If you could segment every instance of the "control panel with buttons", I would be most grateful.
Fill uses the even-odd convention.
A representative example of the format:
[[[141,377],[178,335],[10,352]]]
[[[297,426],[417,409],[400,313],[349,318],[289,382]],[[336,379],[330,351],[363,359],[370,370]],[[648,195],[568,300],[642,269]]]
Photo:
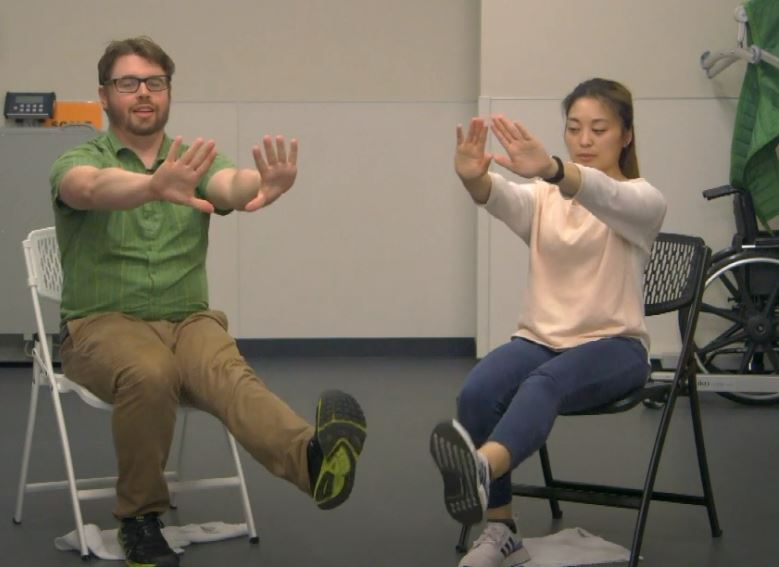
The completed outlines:
[[[53,116],[56,97],[55,92],[41,92],[37,93],[23,92],[7,92],[5,97],[4,114],[5,118],[19,120],[32,119],[44,120]]]

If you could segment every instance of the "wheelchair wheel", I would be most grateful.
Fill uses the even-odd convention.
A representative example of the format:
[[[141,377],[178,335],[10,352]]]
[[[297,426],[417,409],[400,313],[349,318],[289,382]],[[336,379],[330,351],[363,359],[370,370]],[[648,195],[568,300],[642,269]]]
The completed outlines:
[[[779,375],[779,310],[776,305],[779,294],[779,258],[754,252],[741,252],[715,262],[708,271],[701,309],[694,339],[697,359],[701,372],[716,374],[733,374],[735,380],[737,375]],[[751,405],[768,405],[779,403],[779,392],[762,393],[730,391],[717,393],[736,402]],[[680,312],[679,323],[683,332],[686,325],[686,312]]]

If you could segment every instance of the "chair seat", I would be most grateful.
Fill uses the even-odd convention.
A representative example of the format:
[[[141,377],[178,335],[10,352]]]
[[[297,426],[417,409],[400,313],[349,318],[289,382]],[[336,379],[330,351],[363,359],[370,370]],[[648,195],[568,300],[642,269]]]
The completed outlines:
[[[60,393],[65,393],[72,392],[76,393],[83,402],[95,408],[105,410],[111,410],[113,407],[96,396],[90,391],[67,378],[63,373],[55,373],[54,378],[57,384],[58,389]]]
[[[599,407],[591,409],[572,412],[565,412],[561,415],[568,416],[599,415],[619,413],[627,411],[644,401],[663,402],[666,398],[671,388],[670,382],[647,382],[645,385],[630,392],[621,398]]]

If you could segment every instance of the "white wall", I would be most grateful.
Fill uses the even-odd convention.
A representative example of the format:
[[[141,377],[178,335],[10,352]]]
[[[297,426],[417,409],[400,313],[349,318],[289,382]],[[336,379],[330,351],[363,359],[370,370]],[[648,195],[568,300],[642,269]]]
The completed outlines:
[[[478,333],[483,354],[489,309],[486,221],[479,218],[450,170],[454,125],[477,113],[480,95],[482,112],[493,104],[522,115],[536,112],[547,144],[560,143],[557,104],[576,82],[593,75],[613,76],[629,85],[637,98],[639,151],[644,173],[673,199],[666,228],[704,233],[714,246],[726,241],[731,221],[726,203],[705,203],[698,195],[702,188],[725,181],[729,131],[744,64],[736,64],[712,81],[697,67],[702,51],[733,47],[736,41],[735,0],[616,0],[520,2],[513,0],[284,0],[237,0],[230,2],[138,0],[132,4],[91,0],[74,3],[28,0],[24,5],[0,3],[0,90],[55,90],[61,100],[93,100],[96,96],[96,62],[108,40],[146,33],[163,45],[177,62],[169,133],[216,138],[219,148],[242,165],[249,165],[249,148],[266,132],[298,136],[301,141],[301,175],[295,189],[265,212],[214,219],[209,264],[213,305],[226,308],[238,337],[364,337],[473,336]],[[514,324],[515,308],[493,302],[511,324],[491,334],[502,338]],[[506,297],[516,297],[516,280],[508,279]]]
[[[451,160],[455,125],[475,113],[478,90],[479,4],[470,0],[284,0],[242,0],[230,2],[137,0],[131,3],[79,0],[78,4],[31,0],[22,8],[7,2],[0,5],[0,90],[32,91],[55,90],[60,100],[95,100],[97,60],[109,40],[142,34],[151,35],[176,61],[169,133],[214,138],[222,151],[243,166],[252,166],[250,148],[266,133],[279,133],[300,138],[300,174],[294,189],[266,211],[212,219],[209,271],[212,305],[228,312],[233,333],[240,337],[474,337],[475,311],[476,214],[455,180]]]
[[[474,107],[468,102],[311,103],[253,103],[208,105],[205,122],[199,118],[204,104],[177,103],[169,130],[195,136],[194,124],[220,138],[234,141],[240,166],[250,166],[250,147],[258,141],[258,132],[286,132],[301,139],[299,176],[293,189],[270,208],[251,214],[236,214],[212,219],[212,248],[208,263],[213,303],[227,310],[234,334],[243,337],[472,337],[475,323],[475,214],[466,195],[458,189],[451,165],[451,144],[440,142],[453,137],[454,125],[467,119]]]
[[[743,65],[735,65],[711,82],[699,68],[699,59],[702,52],[735,47],[738,28],[733,16],[739,0],[654,0],[648,3],[637,0],[593,0],[585,2],[570,0],[546,0],[542,2],[517,2],[513,0],[485,0],[482,4],[481,95],[562,99],[579,81],[594,76],[614,78],[629,85],[635,96],[641,98],[668,98],[738,96]]]
[[[562,139],[563,121],[559,101],[580,81],[595,75],[615,79],[627,85],[634,94],[637,145],[642,175],[655,184],[665,195],[670,207],[662,230],[700,235],[715,249],[728,243],[734,227],[729,200],[706,202],[700,194],[703,189],[728,183],[729,149],[736,104],[745,63],[735,64],[713,79],[708,79],[699,64],[702,52],[730,48],[736,45],[737,24],[733,18],[735,4],[730,0],[706,0],[641,2],[618,0],[579,2],[556,0],[539,3],[488,0],[482,3],[482,61],[480,114],[501,113],[527,123],[552,153],[567,155]],[[477,354],[482,355],[506,341],[515,328],[526,271],[527,253],[520,241],[498,222],[481,211],[478,232],[478,309]],[[668,317],[650,320],[653,354],[678,351],[676,321]]]
[[[97,61],[108,41],[147,33],[162,45],[176,62],[175,99],[188,102],[258,101],[299,101],[476,100],[478,88],[478,39],[479,3],[471,0],[393,0],[233,0],[217,3],[207,0],[135,0],[131,3],[99,0],[56,2],[49,0],[27,0],[22,4],[4,1],[0,6],[0,90],[55,90],[62,100],[78,100],[96,96]]]

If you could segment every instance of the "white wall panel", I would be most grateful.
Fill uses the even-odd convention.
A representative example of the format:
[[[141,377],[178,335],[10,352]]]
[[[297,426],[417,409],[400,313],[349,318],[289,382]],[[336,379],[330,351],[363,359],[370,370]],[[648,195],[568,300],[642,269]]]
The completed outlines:
[[[733,16],[738,0],[654,0],[647,2],[636,0],[546,0],[542,2],[518,2],[514,0],[485,0],[482,5],[481,96],[518,96],[562,99],[577,82],[593,76],[612,78],[627,83],[636,97],[684,97],[737,96],[746,63],[737,63],[713,80],[709,80],[699,66],[702,52],[736,47],[738,26]]]
[[[0,3],[0,93],[9,90],[55,90],[61,100],[83,100],[96,98],[98,58],[109,41],[146,33],[162,45],[176,63],[175,98],[187,102],[325,100],[337,101],[436,100],[475,100],[478,93],[479,3],[472,0],[273,0],[234,0],[216,3],[209,0],[166,1],[136,0],[130,4],[101,0],[80,0],[76,3],[47,0],[26,0],[23,5],[9,1]]]
[[[239,216],[239,268],[240,336],[256,337],[415,337],[473,336],[475,324],[475,213],[465,192],[459,187],[452,166],[455,125],[468,119],[475,109],[471,103],[271,103],[240,106],[239,145],[242,165],[249,165],[249,148],[264,133],[279,133],[300,138],[299,176],[293,189],[268,209]]]

